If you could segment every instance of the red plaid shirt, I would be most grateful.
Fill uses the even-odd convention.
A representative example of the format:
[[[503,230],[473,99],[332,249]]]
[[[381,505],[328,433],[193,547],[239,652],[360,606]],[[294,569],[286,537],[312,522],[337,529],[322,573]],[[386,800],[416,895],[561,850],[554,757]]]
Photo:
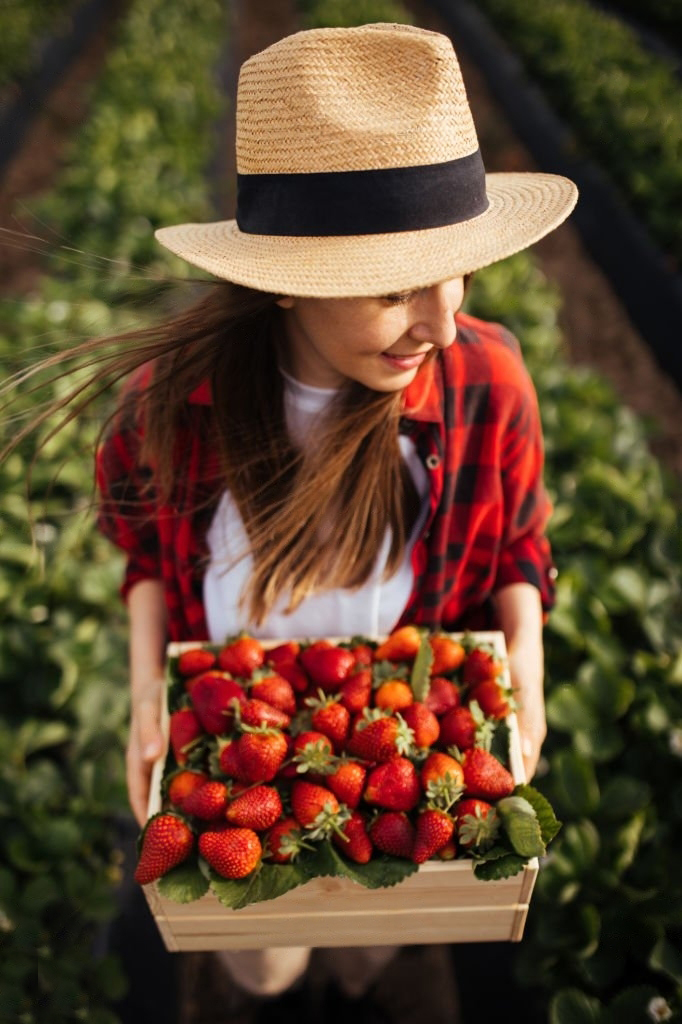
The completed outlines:
[[[452,630],[494,628],[490,598],[496,590],[510,583],[529,582],[539,589],[545,613],[553,606],[555,574],[544,529],[551,510],[542,482],[543,449],[537,399],[515,338],[503,328],[459,313],[456,342],[423,367],[405,393],[400,430],[411,437],[429,475],[429,510],[424,529],[413,550],[414,587],[401,621]],[[205,442],[211,415],[210,386],[202,385],[188,397],[186,415],[177,443],[185,458],[171,504],[156,503],[148,485],[152,473],[138,458],[141,438],[135,410],[135,392],[144,386],[145,372],[129,381],[126,400],[97,456],[97,477],[101,498],[98,528],[128,555],[122,597],[141,579],[163,580],[170,640],[208,640],[202,590],[207,557],[206,534],[220,496],[215,451]]]

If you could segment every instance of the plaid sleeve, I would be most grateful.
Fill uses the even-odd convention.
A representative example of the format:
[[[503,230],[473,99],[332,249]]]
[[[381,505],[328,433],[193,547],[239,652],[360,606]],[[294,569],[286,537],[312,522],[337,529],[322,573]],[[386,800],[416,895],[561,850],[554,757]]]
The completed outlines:
[[[536,393],[527,370],[521,363],[517,379],[520,386],[514,389],[514,397],[502,446],[501,463],[504,510],[503,535],[494,590],[516,582],[529,582],[540,590],[543,611],[548,612],[555,603],[555,575],[550,546],[545,530],[552,508],[543,484],[544,456],[542,431]]]
[[[102,533],[127,555],[126,566],[120,592],[124,600],[134,584],[145,579],[161,579],[161,571],[156,509],[150,483],[151,471],[141,463],[140,454],[141,436],[135,413],[135,392],[128,390],[112,425],[98,449],[96,459],[96,478],[99,495],[97,526]]]

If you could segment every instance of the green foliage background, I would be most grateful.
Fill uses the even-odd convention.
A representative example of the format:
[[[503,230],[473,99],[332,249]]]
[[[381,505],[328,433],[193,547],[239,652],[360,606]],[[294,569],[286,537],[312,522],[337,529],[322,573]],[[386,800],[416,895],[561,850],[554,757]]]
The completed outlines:
[[[656,1019],[682,1020],[682,884],[678,873],[682,833],[682,535],[677,488],[649,452],[645,425],[619,403],[609,385],[595,374],[566,365],[557,320],[560,298],[526,253],[477,275],[469,306],[472,313],[504,322],[518,335],[538,391],[545,429],[548,486],[555,504],[550,536],[559,570],[558,601],[546,631],[549,735],[542,774],[535,780],[565,823],[540,873],[523,942],[516,956],[518,981],[552,1024],[619,1024]],[[92,529],[92,449],[107,403],[102,400],[91,416],[58,432],[33,464],[36,439],[28,439],[0,468],[0,831],[0,1020],[15,1024],[114,1023],[111,1007],[126,986],[117,962],[92,958],[97,927],[112,916],[119,866],[112,824],[127,809],[121,768],[127,711],[125,621],[117,596],[121,559]],[[169,279],[192,287],[193,272],[157,247],[151,235],[158,224],[211,218],[205,172],[222,103],[212,72],[224,35],[225,9],[218,0],[132,0],[92,102],[92,110],[56,190],[40,207],[40,217],[74,248],[52,264],[39,289],[28,300],[4,301],[0,310],[0,363],[4,379],[45,353],[66,351],[73,341],[146,321]],[[301,16],[311,25],[410,19],[404,8],[387,0],[307,0]],[[2,420],[8,437],[35,411],[36,397],[19,388]],[[42,401],[66,387],[45,382]],[[598,54],[600,43],[592,31],[589,42]]]

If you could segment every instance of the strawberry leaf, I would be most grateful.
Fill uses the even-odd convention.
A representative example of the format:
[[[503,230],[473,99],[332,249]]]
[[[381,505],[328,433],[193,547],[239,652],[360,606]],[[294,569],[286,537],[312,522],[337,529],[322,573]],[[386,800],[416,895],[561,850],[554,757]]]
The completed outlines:
[[[158,892],[163,897],[178,903],[188,903],[200,899],[208,890],[209,884],[208,879],[204,876],[195,860],[179,865],[160,878],[157,883]]]
[[[275,898],[308,881],[310,876],[300,861],[293,864],[282,865],[262,864],[259,869],[243,879],[228,879],[222,877],[214,871],[210,871],[210,888],[222,904],[233,909],[240,909],[254,903],[267,901]]]
[[[308,863],[313,869],[315,875],[338,877],[347,877],[367,888],[373,889],[394,886],[403,880],[418,869],[418,865],[405,859],[392,857],[385,855],[374,857],[368,864],[357,864],[346,859],[338,853],[331,843],[323,842]]]
[[[373,664],[372,669],[372,685],[374,689],[378,688],[384,681],[396,679],[406,680],[408,675],[408,670],[406,665],[392,662],[388,660],[383,660]]]
[[[501,819],[503,827],[516,853],[526,858],[545,855],[546,850],[542,838],[540,826],[536,813],[532,805],[520,795],[513,795],[499,800],[496,805],[496,809]]]
[[[498,856],[491,860],[481,861],[476,863],[473,870],[476,877],[481,880],[490,881],[503,879],[514,876],[522,871],[526,865],[526,859],[516,854],[505,852],[503,856]]]
[[[424,702],[429,692],[430,684],[430,672],[434,657],[428,634],[423,632],[419,649],[415,657],[410,678],[410,683],[415,701]]]
[[[515,787],[513,794],[522,797],[534,808],[540,827],[543,842],[548,845],[561,829],[562,823],[558,821],[549,802],[538,790],[528,784],[521,784]]]

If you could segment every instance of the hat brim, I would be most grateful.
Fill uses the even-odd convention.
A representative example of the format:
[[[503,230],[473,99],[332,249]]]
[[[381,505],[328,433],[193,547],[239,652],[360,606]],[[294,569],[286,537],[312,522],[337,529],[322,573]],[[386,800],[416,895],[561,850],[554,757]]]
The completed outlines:
[[[239,230],[235,220],[164,227],[154,233],[158,241],[177,256],[219,278],[263,291],[302,297],[334,298],[383,295],[427,286],[478,270],[524,249],[549,233],[567,218],[577,202],[578,190],[572,181],[559,175],[530,172],[486,174],[488,209],[479,216],[457,224],[423,230],[358,236],[297,237],[247,234]]]

